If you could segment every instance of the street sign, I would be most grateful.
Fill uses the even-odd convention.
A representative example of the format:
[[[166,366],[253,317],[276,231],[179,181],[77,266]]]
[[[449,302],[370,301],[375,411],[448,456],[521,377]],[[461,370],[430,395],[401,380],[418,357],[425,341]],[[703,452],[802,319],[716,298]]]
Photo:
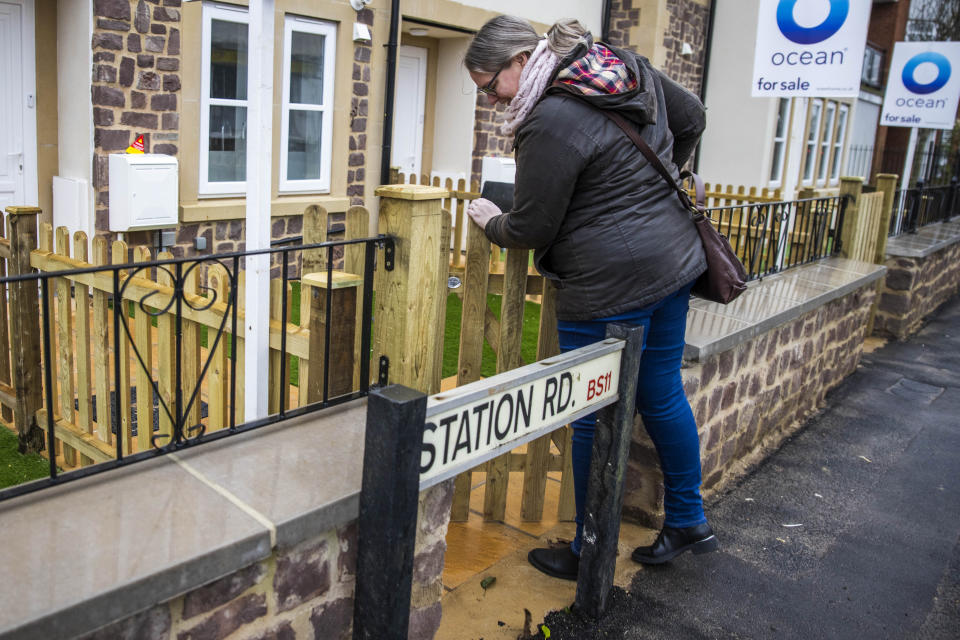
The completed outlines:
[[[897,42],[895,45],[879,124],[886,126],[950,129],[954,128],[960,94],[960,42]]]
[[[861,72],[872,0],[760,0],[751,96],[756,97],[855,97],[859,95]]]
[[[424,489],[496,457],[572,421],[617,401],[621,355],[625,342],[617,339],[610,339],[458,388],[431,396],[427,401],[426,418],[420,461],[420,490]]]

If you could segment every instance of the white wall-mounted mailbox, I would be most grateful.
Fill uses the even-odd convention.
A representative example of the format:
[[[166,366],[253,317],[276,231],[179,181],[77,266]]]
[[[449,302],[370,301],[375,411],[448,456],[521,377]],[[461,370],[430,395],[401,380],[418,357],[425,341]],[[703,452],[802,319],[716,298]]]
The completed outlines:
[[[160,154],[110,154],[109,159],[109,230],[116,232],[173,227],[178,225],[178,163],[176,157]]]

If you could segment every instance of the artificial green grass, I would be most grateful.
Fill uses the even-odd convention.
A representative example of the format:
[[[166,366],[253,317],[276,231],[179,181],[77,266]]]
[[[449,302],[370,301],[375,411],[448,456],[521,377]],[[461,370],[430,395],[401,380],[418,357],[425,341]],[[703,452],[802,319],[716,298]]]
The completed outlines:
[[[462,302],[456,294],[450,293],[447,302],[442,377],[446,378],[457,374],[459,351],[459,338],[461,330]],[[521,349],[521,354],[525,363],[531,363],[536,361],[540,314],[540,304],[525,301]],[[496,356],[488,343],[484,340],[481,376],[488,377],[496,375]],[[487,294],[488,306],[498,318],[500,317],[501,295]]]
[[[50,468],[47,460],[38,454],[31,454],[23,455],[18,452],[18,439],[16,434],[0,424],[0,488],[5,488],[48,476]]]

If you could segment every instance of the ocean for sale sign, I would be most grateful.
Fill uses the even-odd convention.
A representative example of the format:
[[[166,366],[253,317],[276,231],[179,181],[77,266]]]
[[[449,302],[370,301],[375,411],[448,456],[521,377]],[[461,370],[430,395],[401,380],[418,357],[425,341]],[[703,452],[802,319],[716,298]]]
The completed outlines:
[[[899,42],[895,44],[880,121],[880,125],[942,129],[952,129],[955,124],[960,93],[960,42]]]
[[[755,97],[854,97],[858,95],[872,0],[761,0],[760,4],[751,94]]]

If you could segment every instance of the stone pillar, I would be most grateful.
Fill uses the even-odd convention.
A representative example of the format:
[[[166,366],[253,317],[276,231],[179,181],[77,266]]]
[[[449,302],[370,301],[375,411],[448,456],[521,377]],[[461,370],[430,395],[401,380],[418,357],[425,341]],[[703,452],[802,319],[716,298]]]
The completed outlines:
[[[438,354],[442,348],[449,250],[444,241],[444,216],[441,210],[441,200],[450,196],[447,190],[433,187],[412,185],[395,185],[378,188],[375,194],[380,197],[379,232],[391,236],[395,243],[394,266],[392,272],[378,266],[374,316],[374,367],[382,354],[389,358],[389,381],[430,394],[438,392],[440,377]],[[411,639],[432,638],[440,624],[442,587],[441,577],[453,491],[453,479],[421,492],[419,502],[409,635]]]

